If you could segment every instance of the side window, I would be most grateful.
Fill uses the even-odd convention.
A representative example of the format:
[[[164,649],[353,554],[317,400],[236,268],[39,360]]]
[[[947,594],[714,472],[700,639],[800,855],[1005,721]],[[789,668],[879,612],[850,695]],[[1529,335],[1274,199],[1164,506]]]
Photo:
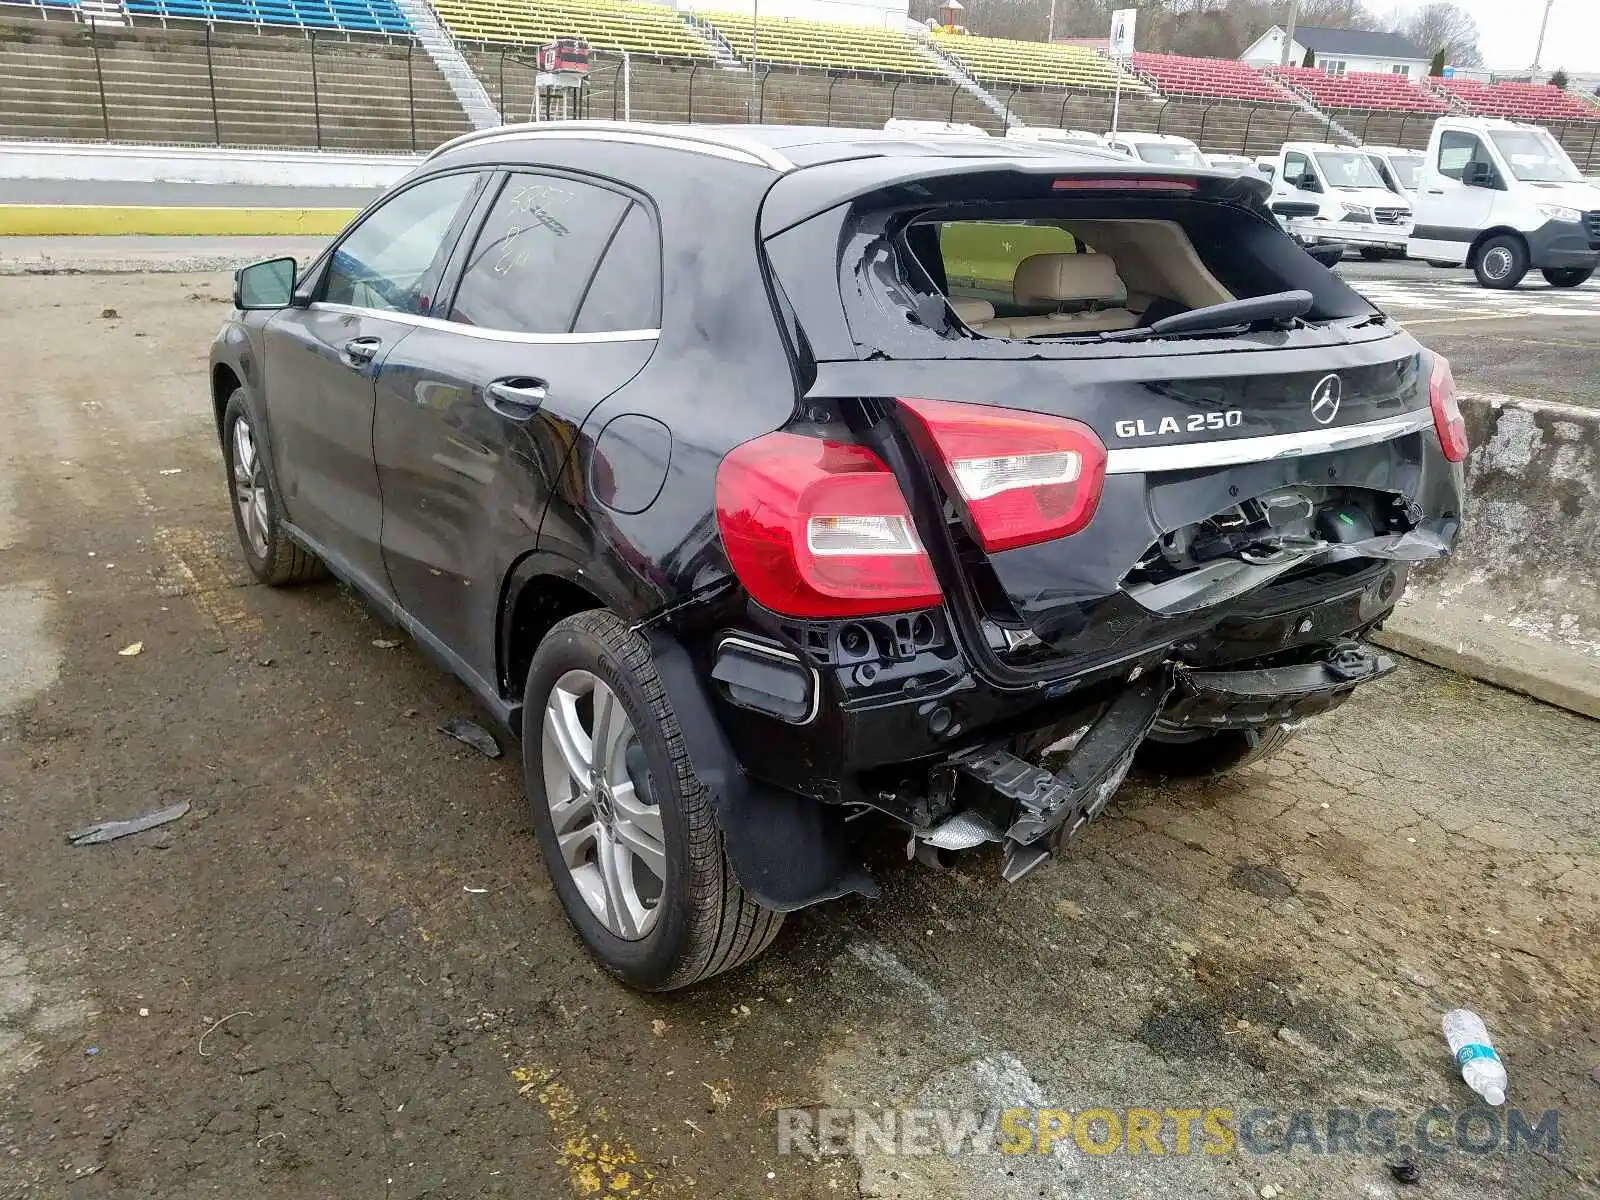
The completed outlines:
[[[461,207],[475,189],[480,176],[468,173],[445,176],[416,184],[378,206],[335,250],[328,270],[322,300],[366,308],[424,315],[432,304],[433,290],[450,249],[444,240]]]
[[[641,204],[634,202],[613,238],[583,300],[573,332],[584,333],[658,328],[660,321],[661,269],[658,238],[650,218]]]
[[[1484,157],[1477,136],[1467,133],[1447,130],[1441,134],[1438,158],[1438,171],[1444,175],[1461,182],[1468,163]]]
[[[1308,158],[1303,154],[1296,152],[1291,152],[1285,156],[1284,165],[1284,182],[1290,186],[1304,187],[1306,179],[1312,174]]]
[[[509,177],[492,207],[472,249],[448,319],[490,329],[524,333],[568,333],[599,258],[615,232],[631,201],[614,191],[558,176],[517,172]]]

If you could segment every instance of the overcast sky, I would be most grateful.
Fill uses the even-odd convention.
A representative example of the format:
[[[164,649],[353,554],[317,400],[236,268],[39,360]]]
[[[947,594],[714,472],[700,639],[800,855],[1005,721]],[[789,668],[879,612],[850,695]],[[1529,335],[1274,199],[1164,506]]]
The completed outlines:
[[[1487,66],[1494,69],[1521,69],[1531,65],[1545,0],[1453,0],[1474,17],[1481,34],[1480,45]],[[1541,64],[1547,69],[1563,67],[1568,70],[1600,71],[1600,0],[1554,0]],[[1418,7],[1418,0],[1409,0],[1407,7]]]

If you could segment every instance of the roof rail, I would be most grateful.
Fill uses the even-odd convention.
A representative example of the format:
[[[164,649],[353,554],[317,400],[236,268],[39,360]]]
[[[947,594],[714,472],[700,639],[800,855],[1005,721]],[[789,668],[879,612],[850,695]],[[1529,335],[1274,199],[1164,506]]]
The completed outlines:
[[[730,129],[716,126],[689,127],[639,122],[566,120],[550,122],[516,123],[466,133],[443,143],[428,154],[427,160],[454,149],[496,140],[521,140],[538,138],[625,141],[641,144],[671,145],[689,152],[710,154],[750,162],[783,172],[794,169],[795,164],[773,148]]]

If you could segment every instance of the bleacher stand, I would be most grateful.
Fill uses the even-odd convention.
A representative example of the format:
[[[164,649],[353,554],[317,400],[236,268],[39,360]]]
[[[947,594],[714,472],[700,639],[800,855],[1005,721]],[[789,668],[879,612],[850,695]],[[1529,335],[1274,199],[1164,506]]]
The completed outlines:
[[[562,36],[585,38],[593,48],[676,59],[710,59],[710,48],[691,34],[674,8],[659,4],[629,2],[625,0],[433,0],[433,8],[457,40],[539,45]]]
[[[411,25],[392,0],[122,0],[123,7],[132,16],[168,21],[193,21],[336,30],[354,33],[411,36]]]
[[[762,63],[787,63],[799,66],[911,76],[934,76],[942,74],[936,66],[918,53],[907,34],[873,27],[785,18],[761,18],[755,33],[755,58]],[[750,15],[712,12],[699,15],[719,32],[742,59],[750,56],[754,22]]]
[[[1237,60],[1189,57],[1174,54],[1138,52],[1132,56],[1132,64],[1135,70],[1151,80],[1162,94],[1252,102],[1283,103],[1287,96],[1248,64]]]
[[[1444,100],[1401,75],[1358,72],[1336,77],[1315,68],[1293,67],[1268,67],[1266,71],[1309,97],[1320,108],[1444,114],[1451,110]]]
[[[1443,78],[1431,81],[1461,102],[1475,115],[1516,119],[1536,122],[1589,121],[1600,120],[1600,110],[1584,103],[1552,85],[1514,82],[1487,84],[1464,78]]]
[[[1149,91],[1142,82],[1121,72],[1114,64],[1087,49],[1074,45],[992,38],[936,30],[930,35],[939,48],[959,61],[969,73],[980,79],[1087,89],[1114,90],[1120,74],[1124,91],[1140,95],[1149,95]]]

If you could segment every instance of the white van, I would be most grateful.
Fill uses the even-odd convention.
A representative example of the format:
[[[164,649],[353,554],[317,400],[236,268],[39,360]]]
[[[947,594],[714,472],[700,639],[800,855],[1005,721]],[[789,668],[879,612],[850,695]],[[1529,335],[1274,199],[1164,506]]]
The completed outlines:
[[[968,123],[892,118],[885,122],[883,127],[885,131],[920,136],[967,136],[986,137],[990,136],[983,128]]]
[[[1270,202],[1279,213],[1286,207],[1296,211],[1308,203],[1316,206],[1315,217],[1294,217],[1291,228],[1312,243],[1343,243],[1356,249],[1369,260],[1404,256],[1412,222],[1411,202],[1387,188],[1370,159],[1361,149],[1324,143],[1290,142],[1282,146],[1275,167]]]
[[[1211,153],[1203,155],[1210,166],[1217,169],[1230,171],[1237,174],[1241,174],[1247,171],[1254,172],[1255,168],[1255,163],[1253,159],[1245,155],[1221,153]]]
[[[1514,289],[1530,269],[1539,269],[1553,287],[1575,287],[1587,281],[1600,263],[1600,189],[1583,177],[1558,142],[1542,127],[1501,119],[1448,116],[1436,121],[1423,166],[1416,221],[1407,252],[1437,265],[1471,265],[1482,287]]]
[[[1055,128],[1031,126],[1013,126],[1005,130],[1005,137],[1012,140],[1054,143],[1062,143],[1106,149],[1106,144],[1101,137],[1088,130]]]
[[[1389,146],[1365,145],[1361,147],[1373,164],[1385,186],[1395,193],[1405,197],[1415,209],[1415,200],[1423,162],[1425,157],[1422,151]]]
[[[1103,139],[1103,144],[1125,155],[1151,164],[1209,169],[1209,164],[1193,141],[1176,135],[1126,131],[1120,131],[1114,134],[1108,132]]]

